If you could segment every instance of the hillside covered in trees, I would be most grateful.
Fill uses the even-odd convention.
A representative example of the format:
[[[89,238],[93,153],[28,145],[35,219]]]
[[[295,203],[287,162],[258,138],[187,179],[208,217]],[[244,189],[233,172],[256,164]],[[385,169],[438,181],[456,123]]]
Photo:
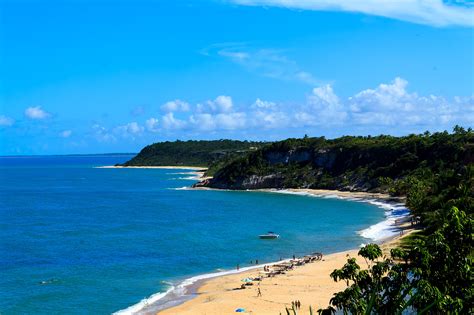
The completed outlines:
[[[214,178],[202,185],[214,188],[239,189],[280,188],[312,188],[360,191],[389,191],[395,194],[405,194],[406,181],[412,176],[446,170],[458,170],[464,166],[474,162],[474,135],[472,131],[460,128],[454,133],[443,132],[431,134],[427,132],[423,134],[397,137],[383,135],[375,137],[357,137],[347,136],[335,139],[315,138],[289,139],[267,145],[258,150],[232,160],[214,174]]]
[[[177,141],[171,142],[161,142],[146,146],[132,159],[121,165],[124,166],[192,166],[216,168],[233,159],[246,154],[263,146],[265,142],[255,142],[231,140],[197,141]]]

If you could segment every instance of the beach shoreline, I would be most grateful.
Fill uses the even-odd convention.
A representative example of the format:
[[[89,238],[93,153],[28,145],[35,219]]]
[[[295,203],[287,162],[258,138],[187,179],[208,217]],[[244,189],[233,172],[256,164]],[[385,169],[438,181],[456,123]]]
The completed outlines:
[[[261,275],[263,265],[244,268],[231,274],[219,275],[196,281],[188,289],[188,297],[175,305],[162,305],[154,310],[150,309],[140,314],[158,314],[162,315],[187,314],[211,314],[216,315],[221,314],[234,313],[236,309],[241,308],[245,309],[244,313],[257,314],[274,314],[285,313],[285,307],[291,308],[291,301],[300,300],[302,307],[297,314],[309,314],[309,307],[315,310],[329,306],[329,301],[333,294],[342,290],[346,287],[344,282],[334,282],[329,275],[334,269],[341,268],[349,257],[354,258],[363,269],[366,264],[365,260],[357,254],[359,249],[351,249],[324,255],[322,260],[300,266],[283,274],[270,278],[266,278],[254,285],[242,290],[237,289],[242,283],[241,279],[250,278]],[[398,246],[402,238],[403,238],[417,230],[407,222],[399,224],[399,228],[404,231],[402,235],[395,236],[380,243],[384,255],[389,255],[390,249]],[[264,264],[269,266],[288,261],[288,260]],[[258,296],[258,289],[261,289],[262,296]]]
[[[159,297],[154,301],[144,300],[141,310],[134,311],[130,308],[117,313],[120,314],[218,314],[232,312],[241,307],[258,314],[278,314],[285,311],[285,307],[291,306],[291,296],[297,293],[292,287],[297,286],[304,288],[312,287],[313,280],[317,274],[315,282],[319,287],[311,289],[307,292],[298,292],[303,305],[310,305],[315,309],[327,306],[332,295],[346,287],[341,283],[336,283],[328,276],[334,269],[342,267],[348,256],[357,257],[358,248],[332,253],[324,256],[324,260],[302,267],[298,267],[296,273],[300,279],[294,284],[284,284],[276,277],[276,283],[271,282],[274,287],[265,288],[265,296],[270,296],[274,300],[267,302],[257,299],[256,294],[243,296],[243,292],[248,293],[256,290],[234,290],[241,284],[240,279],[254,276],[263,269],[263,265],[250,266],[236,270],[229,270],[221,272],[205,274],[190,278],[162,294],[154,294]],[[326,198],[338,198],[353,201],[368,202],[383,208],[379,205],[387,205],[391,207],[398,205],[404,205],[405,199],[390,196],[386,194],[315,189],[259,189],[248,192],[281,193]],[[414,231],[408,222],[408,214],[404,214],[397,220],[393,220],[387,223],[383,221],[377,224],[389,224],[396,233],[378,240],[368,240],[368,243],[378,243],[386,253],[403,237]],[[202,187],[194,188],[189,187],[190,190],[222,190]],[[281,262],[266,263],[266,265],[273,265]],[[277,286],[283,292],[274,291]],[[358,261],[361,265],[365,265],[364,260]],[[311,300],[309,295],[319,297]],[[288,302],[278,304],[276,300]],[[402,235],[398,235],[398,231],[404,231]],[[305,314],[305,309],[298,313]],[[291,271],[289,275],[295,272]]]
[[[393,203],[405,203],[405,197],[395,197],[385,193],[377,193],[354,191],[345,191],[325,189],[296,188],[265,188],[261,189],[241,190],[223,189],[204,187],[189,187],[190,190],[203,190],[226,191],[240,191],[257,192],[280,193],[300,195],[312,195],[318,197],[329,197],[334,196],[349,200],[356,199],[374,199],[388,202]]]
[[[159,292],[140,302],[116,313],[121,315],[126,314],[212,314],[233,313],[238,308],[244,308],[246,313],[265,314],[277,314],[285,312],[285,307],[291,307],[292,296],[297,295],[304,308],[300,310],[299,314],[309,314],[309,305],[315,310],[328,306],[330,299],[334,293],[344,289],[344,284],[335,282],[328,276],[334,269],[342,267],[346,261],[348,256],[355,257],[361,266],[365,266],[365,261],[357,256],[358,248],[326,254],[322,261],[298,267],[285,275],[281,275],[261,281],[257,287],[261,289],[264,300],[257,296],[256,289],[235,290],[242,284],[241,279],[254,277],[260,273],[264,265],[245,266],[239,270],[235,269],[203,274],[186,279],[180,283],[172,286],[165,292]],[[321,198],[334,198],[357,202],[365,202],[370,203],[386,211],[386,219],[362,231],[354,231],[362,236],[368,238],[368,243],[376,243],[380,245],[385,254],[389,254],[390,249],[400,242],[401,239],[415,230],[408,222],[409,213],[404,213],[397,219],[387,219],[387,213],[402,205],[405,210],[405,197],[393,197],[388,194],[351,191],[346,191],[319,189],[290,189],[266,189],[244,190],[250,192],[288,194]],[[187,178],[201,181],[211,177],[205,177],[206,168],[182,166],[103,166],[102,168],[129,168],[191,170],[188,174],[196,176]],[[388,236],[383,236],[378,239],[371,239],[375,234],[380,233],[380,229],[371,234],[367,231],[380,224],[390,227],[396,234],[392,233]],[[209,188],[205,187],[185,187],[177,189],[196,190],[227,191],[242,191]],[[279,261],[266,263],[267,266],[289,261],[289,258]],[[404,231],[402,236],[397,231]]]
[[[186,166],[130,166],[110,165],[107,165],[103,166],[97,166],[94,168],[111,169],[172,169],[185,170],[189,170],[200,171],[204,172],[208,169],[206,167]]]

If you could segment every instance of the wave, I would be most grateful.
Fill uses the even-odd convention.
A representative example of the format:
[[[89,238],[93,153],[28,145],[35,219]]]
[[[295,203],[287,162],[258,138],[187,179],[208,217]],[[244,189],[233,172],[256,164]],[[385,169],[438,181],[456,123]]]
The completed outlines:
[[[334,194],[320,194],[302,191],[296,191],[286,190],[269,190],[269,192],[304,196],[331,199],[339,199],[357,202],[362,202],[371,204],[385,210],[385,220],[372,225],[365,229],[357,232],[361,236],[376,242],[379,242],[398,235],[401,231],[398,224],[409,220],[410,210],[402,203],[395,203],[378,199],[347,196],[342,196]]]
[[[359,231],[358,234],[365,238],[370,239],[374,241],[381,241],[395,236],[400,233],[399,223],[405,222],[409,220],[410,211],[402,204],[395,204],[384,202],[371,200],[367,201],[367,202],[385,210],[385,220],[377,223],[371,226],[366,229]]]
[[[203,172],[192,171],[190,172],[182,172],[166,173],[169,175],[189,175],[184,177],[171,178],[170,180],[187,180],[200,181],[202,176],[203,176]]]
[[[180,284],[171,286],[167,291],[154,294],[149,297],[142,300],[138,303],[131,306],[125,309],[117,311],[112,315],[129,315],[148,314],[147,308],[151,308],[150,313],[156,313],[156,311],[160,310],[160,305],[161,300],[165,300],[167,296],[173,296],[173,300],[180,301],[184,301],[186,296],[193,297],[190,293],[190,288],[198,282],[218,277],[235,274],[255,269],[262,268],[266,265],[276,264],[289,261],[291,259],[286,259],[280,261],[244,267],[239,269],[227,270],[218,269],[218,271],[210,273],[198,275],[184,280]]]
[[[191,190],[194,188],[187,186],[182,186],[184,187],[170,188],[167,189],[171,190]]]
[[[150,296],[150,297],[143,299],[140,302],[133,305],[127,308],[113,313],[113,315],[120,315],[137,314],[144,309],[155,303],[163,298],[168,294],[173,291],[175,287],[173,286],[166,291],[164,292],[159,292]]]

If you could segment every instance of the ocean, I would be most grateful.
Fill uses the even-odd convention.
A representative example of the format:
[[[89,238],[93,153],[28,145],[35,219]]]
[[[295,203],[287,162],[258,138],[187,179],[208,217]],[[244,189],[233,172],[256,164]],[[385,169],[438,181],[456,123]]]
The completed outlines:
[[[165,292],[182,287],[215,272],[231,272],[238,265],[242,268],[254,265],[256,260],[261,264],[315,252],[329,253],[350,249],[395,233],[389,226],[395,217],[403,215],[406,209],[372,200],[344,200],[337,198],[325,198],[286,193],[197,190],[185,189],[197,181],[193,170],[161,169],[121,169],[96,167],[124,162],[132,155],[105,155],[101,156],[62,156],[0,157],[0,314],[100,314],[146,312],[146,305],[154,302],[158,305]],[[257,235],[273,230],[281,236],[278,240],[260,240]]]

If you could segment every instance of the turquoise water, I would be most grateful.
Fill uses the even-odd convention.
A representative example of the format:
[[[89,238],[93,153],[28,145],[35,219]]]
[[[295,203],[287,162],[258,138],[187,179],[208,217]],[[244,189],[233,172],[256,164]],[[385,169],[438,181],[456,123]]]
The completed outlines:
[[[368,241],[356,233],[384,219],[384,211],[370,204],[350,201],[258,192],[201,191],[176,189],[194,183],[182,170],[93,168],[102,165],[110,165],[128,160],[130,156],[59,156],[55,157],[0,157],[0,314],[106,314],[126,308],[155,293],[167,290],[170,284],[198,274],[213,272],[220,268],[234,268],[238,264],[242,267],[257,259],[262,263],[316,251],[327,253],[352,248]],[[258,240],[257,234],[275,230],[282,237],[275,241]]]

